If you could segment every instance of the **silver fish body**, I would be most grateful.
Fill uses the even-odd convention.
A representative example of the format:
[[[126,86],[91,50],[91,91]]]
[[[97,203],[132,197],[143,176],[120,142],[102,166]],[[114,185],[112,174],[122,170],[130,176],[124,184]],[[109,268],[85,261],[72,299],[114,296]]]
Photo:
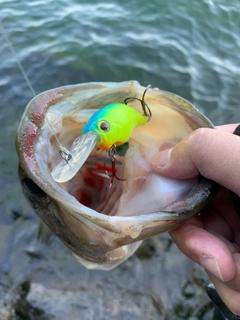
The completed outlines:
[[[141,98],[145,88],[134,81],[118,83],[96,83],[82,84],[58,88],[41,93],[30,102],[25,110],[17,132],[17,150],[20,161],[19,175],[25,194],[41,218],[54,233],[68,246],[81,262],[88,268],[111,269],[129,257],[137,248],[143,239],[177,227],[181,222],[200,211],[214,195],[215,186],[213,182],[201,177],[184,181],[178,181],[155,175],[150,168],[150,159],[163,146],[173,146],[198,127],[213,127],[212,123],[188,102],[176,95],[156,89],[148,89],[145,100],[152,112],[152,117],[146,125],[135,128],[129,141],[127,151],[117,158],[118,175],[126,179],[125,181],[114,180],[113,186],[109,189],[109,179],[105,173],[109,160],[107,152],[95,149],[72,178],[65,182],[56,182],[52,176],[53,169],[62,161],[59,152],[59,143],[69,150],[74,142],[82,133],[82,128],[95,111],[109,104],[117,102],[122,103],[129,97]],[[132,100],[129,105],[141,112],[141,104],[136,100]]]

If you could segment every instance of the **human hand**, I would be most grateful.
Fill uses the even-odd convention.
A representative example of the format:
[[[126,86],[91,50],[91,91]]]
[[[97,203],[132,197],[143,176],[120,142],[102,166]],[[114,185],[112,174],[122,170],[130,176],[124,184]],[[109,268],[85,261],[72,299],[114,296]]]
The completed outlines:
[[[200,215],[196,215],[185,221],[181,226],[169,232],[180,250],[190,258],[201,265],[205,268],[219,295],[231,311],[236,314],[240,315],[240,217],[233,208],[230,190],[240,196],[240,137],[232,134],[238,124],[230,125],[221,126],[216,129],[211,129],[205,128],[196,130],[173,148],[162,151],[155,155],[152,160],[152,170],[157,173],[169,177],[183,179],[194,177],[199,174],[218,183],[223,186],[220,191],[210,204]]]

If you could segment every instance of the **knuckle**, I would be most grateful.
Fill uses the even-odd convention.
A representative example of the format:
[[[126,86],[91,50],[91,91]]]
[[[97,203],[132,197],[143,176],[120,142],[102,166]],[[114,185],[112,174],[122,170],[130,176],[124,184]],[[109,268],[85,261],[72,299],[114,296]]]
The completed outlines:
[[[189,140],[188,142],[189,146],[192,151],[193,156],[196,155],[198,156],[205,155],[207,151],[212,143],[213,139],[213,134],[216,133],[212,130],[214,129],[206,128],[198,128],[189,136]]]

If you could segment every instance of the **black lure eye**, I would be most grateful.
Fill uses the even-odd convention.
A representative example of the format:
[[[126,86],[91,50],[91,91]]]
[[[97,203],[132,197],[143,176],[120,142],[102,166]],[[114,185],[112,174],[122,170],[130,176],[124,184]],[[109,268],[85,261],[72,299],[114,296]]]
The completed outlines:
[[[104,120],[100,122],[99,127],[101,131],[105,132],[109,131],[110,127],[110,124],[106,121]]]

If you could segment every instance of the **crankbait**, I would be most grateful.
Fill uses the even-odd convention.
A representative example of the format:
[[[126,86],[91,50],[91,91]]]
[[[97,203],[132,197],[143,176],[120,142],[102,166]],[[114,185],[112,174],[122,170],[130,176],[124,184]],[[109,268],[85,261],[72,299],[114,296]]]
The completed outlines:
[[[106,106],[98,111],[92,115],[82,131],[84,135],[85,134],[91,131],[95,132],[100,136],[100,141],[97,147],[103,150],[107,150],[112,164],[111,173],[106,172],[111,179],[109,188],[111,188],[114,178],[121,181],[126,180],[119,178],[116,174],[115,164],[116,158],[116,146],[122,145],[128,141],[131,135],[134,128],[141,125],[145,124],[147,120],[145,116],[144,116],[134,109],[126,104],[115,103]]]
[[[112,173],[110,174],[106,172],[111,179],[109,189],[112,185],[114,178],[121,181],[126,180],[119,178],[116,174],[115,164],[116,158],[116,146],[122,145],[128,141],[135,127],[143,125],[150,120],[151,112],[148,106],[144,100],[145,94],[147,90],[150,86],[148,86],[144,92],[141,100],[135,97],[130,97],[124,100],[125,104],[117,103],[110,104],[99,110],[91,116],[87,123],[82,130],[83,134],[92,131],[96,132],[100,137],[100,141],[97,147],[103,150],[107,150],[112,164]],[[141,102],[143,111],[143,115],[130,106],[127,105],[127,101],[135,99]]]
[[[92,115],[85,126],[82,131],[84,135],[89,131],[94,131],[99,134],[101,140],[97,147],[101,149],[106,150],[110,149],[113,145],[117,146],[123,144],[128,141],[134,128],[138,126],[146,124],[146,117],[144,116],[134,109],[126,104],[115,103],[106,106],[98,111]]]
[[[110,187],[111,187],[114,179],[125,181],[116,175],[115,163],[116,161],[116,147],[127,142],[131,136],[132,132],[137,126],[141,126],[147,123],[152,116],[151,111],[144,99],[146,93],[150,86],[148,86],[143,93],[142,99],[134,97],[129,97],[124,100],[124,103],[115,103],[107,105],[93,114],[88,121],[82,130],[83,135],[75,139],[69,151],[60,144],[59,151],[60,155],[66,164],[62,162],[53,169],[52,174],[53,179],[57,182],[64,182],[69,180],[74,176],[85,161],[92,150],[96,147],[103,150],[108,150],[108,154],[112,164],[111,173],[106,172],[111,179]],[[139,100],[142,106],[143,114],[142,114],[127,104],[131,100]]]

